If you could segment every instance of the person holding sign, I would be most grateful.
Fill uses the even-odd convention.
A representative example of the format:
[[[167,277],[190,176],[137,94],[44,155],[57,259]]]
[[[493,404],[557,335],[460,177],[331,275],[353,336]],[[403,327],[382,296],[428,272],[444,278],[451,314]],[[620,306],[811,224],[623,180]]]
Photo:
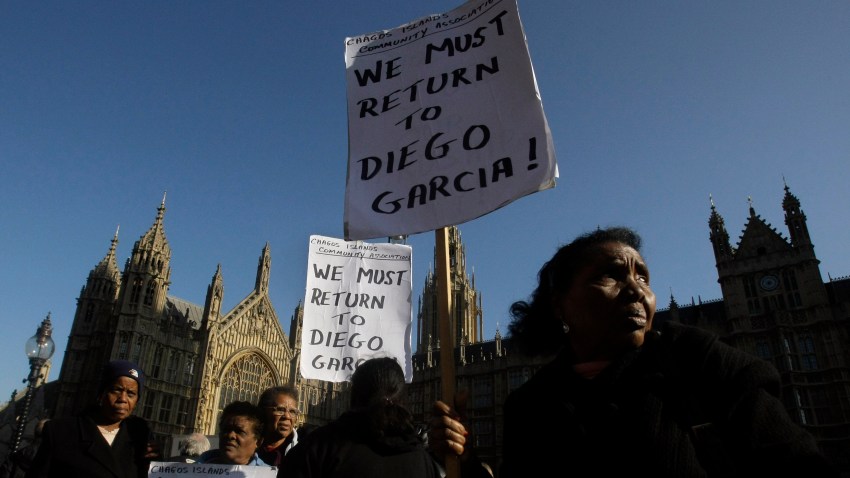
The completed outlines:
[[[42,434],[42,442],[26,475],[29,478],[100,478],[146,478],[150,461],[159,457],[158,446],[150,439],[151,433],[147,423],[143,418],[132,415],[142,391],[145,376],[136,364],[123,360],[107,362],[103,370],[95,401],[80,416],[55,418],[45,423]]]
[[[657,302],[650,285],[649,269],[640,253],[641,237],[631,229],[616,227],[588,232],[562,248],[539,270],[538,284],[529,301],[518,301],[511,306],[510,345],[523,354],[555,357],[527,382],[509,394],[504,406],[503,456],[499,477],[548,476],[554,470],[572,476],[838,476],[826,460],[811,435],[792,421],[778,396],[780,375],[767,361],[727,345],[710,332],[672,322],[652,323]],[[437,402],[429,437],[431,446],[440,453],[453,452],[461,456],[461,462],[474,461],[461,419],[446,403]],[[545,439],[540,438],[541,428],[548,430]]]
[[[198,458],[197,463],[269,466],[257,455],[257,450],[262,442],[264,429],[264,420],[262,411],[258,407],[247,401],[236,401],[227,405],[222,412],[219,424],[219,448],[206,451]]]
[[[440,476],[437,464],[426,451],[423,439],[418,433],[411,413],[404,405],[405,380],[403,371],[396,359],[389,357],[367,359],[358,366],[351,377],[351,390],[350,409],[334,421],[313,431],[285,456],[278,473],[279,478],[332,478],[355,477],[407,478],[435,478]]]

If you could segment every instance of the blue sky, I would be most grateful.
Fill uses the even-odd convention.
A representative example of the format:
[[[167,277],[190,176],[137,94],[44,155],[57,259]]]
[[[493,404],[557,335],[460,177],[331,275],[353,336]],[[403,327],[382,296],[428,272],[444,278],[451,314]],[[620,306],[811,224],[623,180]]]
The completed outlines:
[[[344,38],[394,27],[426,15],[453,10],[462,1],[412,1],[308,2],[191,0],[36,2],[13,0],[0,3],[0,283],[0,400],[5,401],[29,371],[23,345],[50,311],[57,348],[50,380],[57,378],[78,295],[90,270],[104,257],[119,224],[118,259],[122,269],[134,243],[152,224],[166,190],[165,230],[172,249],[172,295],[200,304],[218,264],[223,268],[226,310],[246,296],[253,287],[258,257],[267,241],[272,251],[270,295],[286,330],[291,312],[304,295],[309,235],[342,237],[347,141]],[[680,303],[721,298],[707,227],[711,194],[734,242],[747,221],[749,196],[756,211],[787,238],[781,207],[784,180],[802,202],[824,278],[850,275],[850,187],[850,3],[843,0],[814,1],[754,0],[738,2],[518,0],[518,4],[544,108],[552,133],[561,176],[555,188],[528,196],[460,227],[477,285],[483,295],[486,337],[506,328],[508,306],[532,291],[537,270],[560,244],[591,228],[622,223],[641,232],[659,306],[667,306],[671,292]],[[434,233],[421,233],[408,238],[413,250],[414,297],[418,297],[433,256]]]

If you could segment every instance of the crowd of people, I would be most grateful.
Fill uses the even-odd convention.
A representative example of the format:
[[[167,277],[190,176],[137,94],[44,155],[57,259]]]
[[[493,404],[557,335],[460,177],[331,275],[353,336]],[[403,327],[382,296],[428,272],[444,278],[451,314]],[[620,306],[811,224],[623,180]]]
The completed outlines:
[[[506,478],[549,475],[590,476],[642,475],[667,477],[770,476],[838,477],[838,472],[823,455],[812,435],[792,421],[779,398],[779,373],[767,362],[727,345],[707,331],[674,323],[653,324],[656,302],[650,283],[650,271],[641,254],[641,237],[630,228],[614,227],[587,232],[561,248],[539,269],[537,285],[528,299],[512,303],[509,333],[512,347],[522,355],[555,357],[508,395],[503,407],[502,461],[491,466],[477,458],[466,418],[465,393],[435,401],[427,433],[417,426],[406,403],[405,378],[401,365],[392,357],[377,357],[362,362],[352,374],[350,408],[327,425],[312,429],[301,425],[297,389],[287,385],[265,389],[256,404],[241,400],[225,405],[218,423],[218,448],[211,449],[205,435],[192,434],[180,443],[180,454],[166,461],[277,467],[278,478],[335,478],[339,477],[432,478],[445,476],[446,459],[458,460],[462,478]],[[95,401],[80,417],[55,418],[44,424],[37,452],[27,463],[26,478],[83,477],[141,478],[147,476],[150,461],[164,461],[145,420],[132,414],[143,391],[144,375],[135,363],[119,360],[107,363]]]

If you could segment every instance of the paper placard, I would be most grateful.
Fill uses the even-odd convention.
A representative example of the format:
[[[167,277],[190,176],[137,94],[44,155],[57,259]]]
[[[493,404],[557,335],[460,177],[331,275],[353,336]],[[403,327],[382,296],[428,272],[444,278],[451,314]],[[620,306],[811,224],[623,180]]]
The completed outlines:
[[[211,476],[219,476],[231,478],[276,478],[278,469],[274,466],[227,465],[219,464],[186,463],[174,462],[161,462],[155,461],[150,463],[148,475],[149,478],[207,478]]]
[[[372,357],[395,357],[404,370],[406,382],[412,381],[411,335],[412,331],[412,248],[406,245],[345,240],[313,234],[310,238],[303,318],[300,370],[303,378],[337,382],[347,381],[359,362]]]
[[[553,187],[558,174],[551,134],[543,109],[517,7],[516,0],[473,0],[447,13],[426,16],[393,29],[345,38],[349,145],[344,218],[344,238],[354,240],[413,234],[459,224],[486,214],[528,194]]]

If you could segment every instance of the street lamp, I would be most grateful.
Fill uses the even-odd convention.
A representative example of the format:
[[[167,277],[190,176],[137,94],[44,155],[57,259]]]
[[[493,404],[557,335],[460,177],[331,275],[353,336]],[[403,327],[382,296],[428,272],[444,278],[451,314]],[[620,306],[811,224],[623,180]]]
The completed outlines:
[[[55,349],[55,344],[51,337],[52,331],[52,326],[50,320],[50,312],[43,321],[37,329],[36,334],[27,340],[25,347],[25,352],[28,358],[30,365],[30,372],[28,377],[22,381],[28,384],[24,400],[24,408],[18,422],[12,448],[12,452],[17,451],[21,441],[28,418],[30,405],[38,380],[43,377],[40,373],[43,366],[49,360],[53,354]]]

